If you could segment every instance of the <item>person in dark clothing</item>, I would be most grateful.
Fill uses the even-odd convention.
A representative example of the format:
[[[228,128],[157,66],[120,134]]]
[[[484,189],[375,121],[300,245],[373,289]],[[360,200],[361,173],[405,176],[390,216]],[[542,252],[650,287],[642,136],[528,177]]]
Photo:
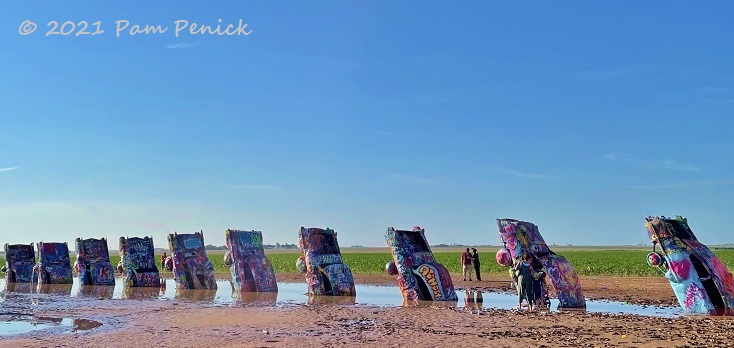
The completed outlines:
[[[515,274],[518,278],[518,284],[517,288],[518,296],[518,309],[521,309],[523,300],[527,301],[529,311],[533,311],[534,303],[532,281],[533,269],[530,260],[530,255],[525,253],[522,257],[522,262],[518,263],[514,268]]]
[[[542,270],[533,274],[533,289],[535,302],[536,306],[546,306],[546,302],[548,301],[547,287],[546,280],[546,273]]]
[[[480,261],[477,249],[473,248],[472,249],[473,253],[472,257],[473,259],[473,263],[475,271],[477,281],[481,281],[480,268]]]

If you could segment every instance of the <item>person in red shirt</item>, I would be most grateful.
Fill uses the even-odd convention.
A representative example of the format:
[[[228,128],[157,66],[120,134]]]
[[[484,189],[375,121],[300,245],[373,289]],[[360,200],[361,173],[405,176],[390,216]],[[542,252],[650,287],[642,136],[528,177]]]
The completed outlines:
[[[469,277],[469,281],[472,281],[471,277],[473,268],[472,265],[472,257],[468,247],[467,249],[466,247],[466,251],[462,253],[461,258],[462,265],[463,267],[463,271],[464,281],[466,281],[467,274],[468,272]]]
[[[165,268],[165,264],[167,257],[167,253],[165,252],[164,251],[161,257],[161,266],[164,270]]]

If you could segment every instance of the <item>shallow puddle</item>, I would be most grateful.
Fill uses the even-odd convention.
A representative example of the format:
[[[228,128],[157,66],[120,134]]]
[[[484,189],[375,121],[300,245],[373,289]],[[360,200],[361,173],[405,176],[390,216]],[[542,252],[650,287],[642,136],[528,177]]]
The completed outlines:
[[[306,294],[307,288],[305,283],[278,283],[279,293],[235,293],[229,280],[217,280],[218,289],[214,291],[196,290],[176,290],[176,285],[173,279],[165,279],[165,288],[123,288],[121,279],[118,278],[114,287],[86,286],[81,288],[76,277],[73,285],[55,285],[41,289],[39,294],[27,284],[20,284],[5,286],[4,280],[0,280],[0,287],[5,290],[0,294],[0,302],[11,302],[5,305],[35,296],[48,296],[42,300],[47,303],[64,299],[73,301],[96,300],[155,300],[192,301],[200,303],[230,306],[281,306],[306,304],[313,305],[356,305],[390,307],[403,306],[403,298],[397,286],[356,285],[357,297],[325,296],[310,297]],[[515,294],[496,292],[476,292],[457,291],[458,301],[443,303],[428,303],[424,305],[463,308],[480,311],[484,309],[511,309],[517,305],[517,298]],[[601,301],[587,300],[586,312],[633,314],[664,317],[673,317],[685,314],[680,307],[660,307],[633,305],[612,301]],[[557,312],[558,300],[551,300],[551,310]]]
[[[14,335],[49,329],[60,330],[65,333],[85,331],[95,329],[103,324],[94,320],[71,318],[39,317],[20,315],[14,315],[8,316],[0,315],[0,336]]]

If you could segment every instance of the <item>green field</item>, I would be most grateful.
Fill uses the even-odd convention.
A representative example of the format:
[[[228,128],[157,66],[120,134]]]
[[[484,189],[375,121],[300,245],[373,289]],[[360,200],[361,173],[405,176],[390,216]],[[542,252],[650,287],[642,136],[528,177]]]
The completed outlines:
[[[563,250],[556,253],[567,258],[579,275],[606,276],[656,276],[660,275],[659,271],[647,265],[646,256],[649,250],[635,249],[622,249],[618,250],[606,249],[582,249],[578,250]],[[365,249],[357,251],[343,251],[343,257],[346,264],[350,266],[355,274],[385,274],[385,264],[391,260],[391,255],[383,248],[380,249]],[[297,273],[295,262],[299,255],[298,251],[270,250],[267,253],[277,273]],[[449,269],[453,273],[461,273],[461,268],[459,262],[461,251],[456,248],[450,251],[436,250],[434,254],[437,260]],[[498,273],[504,273],[508,270],[499,266],[494,259],[496,249],[480,250],[482,270],[483,274]],[[229,269],[223,264],[223,251],[209,251],[208,254],[218,274],[229,274]],[[715,253],[730,270],[734,270],[734,250],[714,250]],[[119,260],[119,256],[111,256],[112,265],[116,265]],[[4,264],[4,259],[0,259],[0,264]],[[72,257],[72,264],[76,259]]]

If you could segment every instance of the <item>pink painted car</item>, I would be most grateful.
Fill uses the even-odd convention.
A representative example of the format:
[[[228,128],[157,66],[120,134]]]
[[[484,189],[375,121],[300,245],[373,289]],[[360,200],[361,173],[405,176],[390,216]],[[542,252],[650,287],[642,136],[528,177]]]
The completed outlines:
[[[572,265],[562,256],[556,254],[548,247],[540,233],[537,226],[529,222],[510,219],[497,219],[499,234],[504,246],[497,254],[496,259],[501,266],[510,267],[514,265],[514,260],[518,259],[525,253],[530,254],[533,267],[536,271],[543,271],[554,287],[559,300],[558,309],[586,308],[586,304],[579,279]],[[543,280],[540,284],[541,290],[541,298],[546,306],[550,305],[547,286]],[[542,272],[540,275],[542,280]]]
[[[688,312],[717,315],[734,315],[734,278],[718,257],[707,247],[699,241],[689,226],[687,219],[680,216],[673,218],[660,217],[647,217],[646,222],[647,233],[653,244],[653,250],[647,257],[647,263],[660,269],[669,282],[681,306]],[[663,253],[658,253],[655,249],[659,243]]]

